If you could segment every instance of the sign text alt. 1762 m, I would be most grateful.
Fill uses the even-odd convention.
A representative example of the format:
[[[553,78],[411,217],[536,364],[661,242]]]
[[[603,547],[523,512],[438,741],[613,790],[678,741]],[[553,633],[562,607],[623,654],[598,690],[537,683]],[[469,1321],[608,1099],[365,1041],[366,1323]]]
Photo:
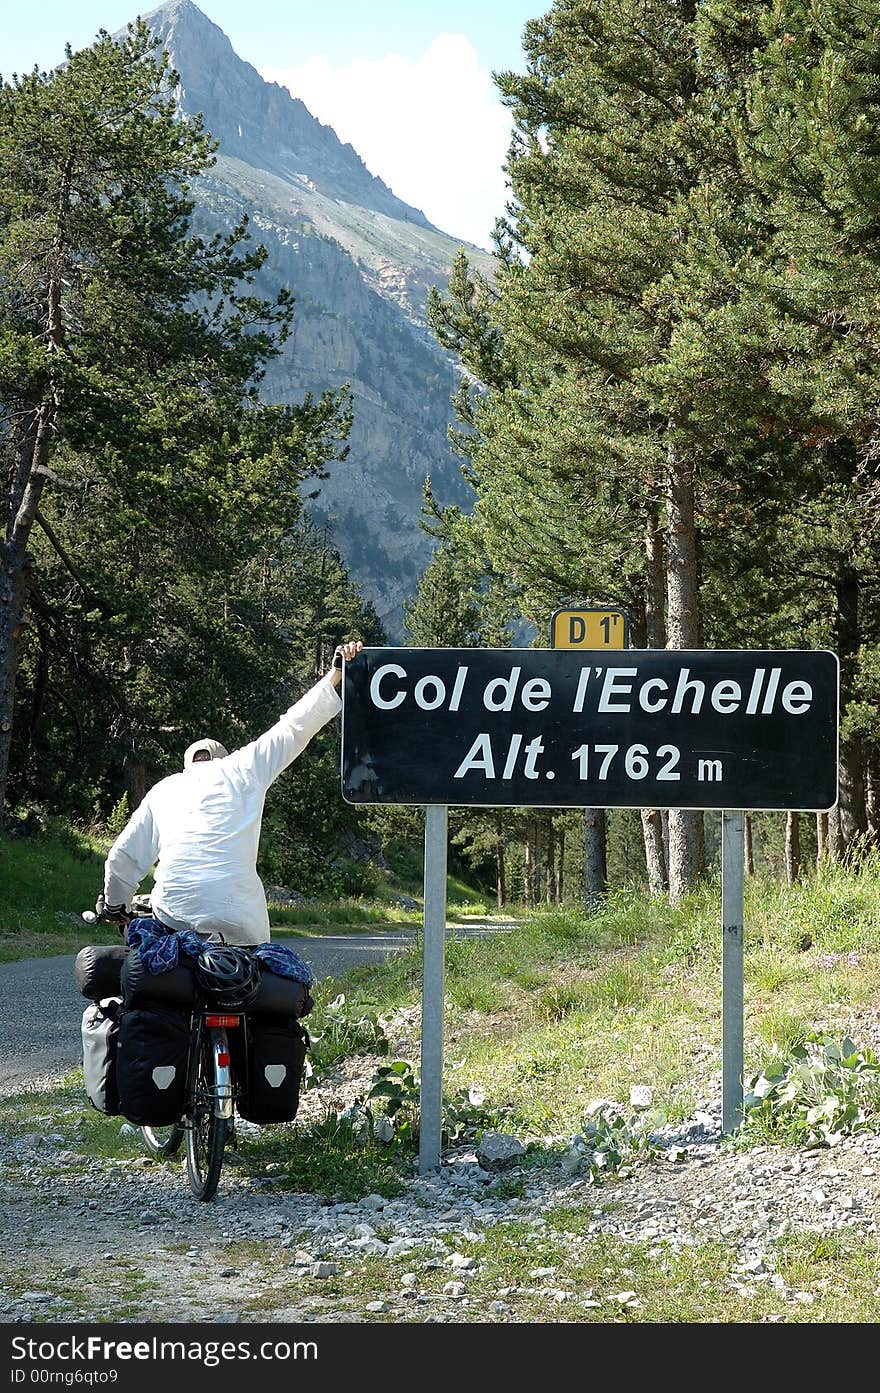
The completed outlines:
[[[342,790],[347,801],[454,805],[727,808],[825,810],[835,805],[837,794],[839,672],[836,654],[823,650],[626,650],[616,653],[570,649],[482,650],[368,648],[345,671]]]

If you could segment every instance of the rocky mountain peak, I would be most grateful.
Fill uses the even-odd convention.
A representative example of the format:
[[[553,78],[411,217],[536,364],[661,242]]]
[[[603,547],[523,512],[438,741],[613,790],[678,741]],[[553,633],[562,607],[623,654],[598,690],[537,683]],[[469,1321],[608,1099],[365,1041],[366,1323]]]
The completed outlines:
[[[422,212],[400,200],[382,180],[371,173],[350,143],[342,144],[335,132],[312,115],[304,103],[278,84],[266,82],[253,66],[238,56],[226,34],[191,0],[170,0],[142,17],[152,32],[160,39],[180,77],[179,105],[186,114],[203,113],[207,126],[226,155],[265,168],[283,177],[302,180],[320,193],[427,229],[432,227]]]
[[[265,81],[253,66],[238,56],[224,32],[191,0],[168,0],[143,17],[168,53],[179,80],[177,96],[181,117],[201,113],[206,130],[219,142],[215,165],[193,181],[194,223],[200,233],[228,232],[246,213],[254,239],[266,248],[267,259],[256,280],[256,293],[272,298],[282,286],[292,292],[296,307],[292,333],[265,377],[264,390],[268,400],[300,402],[304,395],[345,386],[351,393],[354,417],[348,459],[332,464],[318,489],[309,489],[308,510],[334,539],[355,580],[374,604],[391,643],[402,638],[404,609],[429,558],[432,544],[420,526],[424,481],[429,475],[437,500],[467,506],[472,500],[447,436],[459,371],[426,328],[425,298],[432,285],[443,289],[461,243],[436,227],[371,174],[351,144],[344,144],[284,87]],[[477,247],[468,247],[470,264],[489,275],[493,259]]]

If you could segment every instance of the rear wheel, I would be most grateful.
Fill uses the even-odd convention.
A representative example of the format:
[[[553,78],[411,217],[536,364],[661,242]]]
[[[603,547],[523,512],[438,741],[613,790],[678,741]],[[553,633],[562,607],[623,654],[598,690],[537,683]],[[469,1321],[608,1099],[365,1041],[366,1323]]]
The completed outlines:
[[[162,1158],[174,1157],[179,1151],[185,1135],[185,1128],[183,1122],[176,1122],[168,1127],[157,1127],[141,1126],[141,1132],[143,1144],[148,1154]]]
[[[193,1105],[186,1129],[186,1167],[190,1187],[196,1198],[206,1201],[213,1197],[218,1186],[229,1125],[227,1119],[216,1117],[214,1107],[214,1067],[211,1037],[206,1033],[201,1038],[196,1074]]]

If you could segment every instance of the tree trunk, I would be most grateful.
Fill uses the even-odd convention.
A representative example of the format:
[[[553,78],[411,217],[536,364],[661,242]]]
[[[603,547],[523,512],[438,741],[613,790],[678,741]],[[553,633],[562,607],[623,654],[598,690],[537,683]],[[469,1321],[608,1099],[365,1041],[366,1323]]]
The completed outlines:
[[[663,648],[665,644],[664,556],[663,537],[659,522],[659,508],[652,502],[647,511],[645,538],[645,640],[648,648]],[[661,809],[645,808],[640,811],[649,893],[653,898],[665,895],[669,887],[667,852],[663,829],[663,815]]]
[[[547,903],[555,903],[557,898],[556,875],[556,839],[552,816],[548,821],[544,852],[545,868],[545,897]]]
[[[839,804],[838,809],[842,847],[841,854],[857,857],[863,851],[868,829],[862,741],[858,736],[853,736],[841,743],[839,773]]]
[[[593,909],[600,904],[607,890],[606,839],[606,816],[604,808],[589,808],[585,810],[584,829],[584,869],[585,873],[584,900],[587,909]]]
[[[659,507],[652,502],[647,511],[645,538],[645,577],[644,584],[645,606],[645,639],[647,648],[664,648],[666,635],[665,605],[664,541],[659,519]]]
[[[666,496],[667,510],[667,649],[695,649],[701,647],[697,551],[694,504],[694,474],[692,464],[679,456],[674,443],[669,444]],[[674,906],[688,893],[705,867],[705,849],[702,811],[669,809],[669,900]]]
[[[132,812],[137,808],[148,790],[149,784],[146,766],[142,762],[131,760],[125,763],[126,789],[128,796],[129,806]]]
[[[531,905],[540,905],[541,899],[543,862],[542,849],[542,831],[540,819],[535,817],[532,824],[533,828],[533,848],[531,866],[532,881],[531,886]]]
[[[676,906],[692,889],[704,866],[704,843],[701,810],[669,810],[669,903]]]
[[[530,907],[533,902],[532,896],[533,878],[532,862],[533,854],[533,844],[532,823],[530,819],[526,825],[524,841],[523,864],[523,894],[526,907]]]
[[[2,831],[6,799],[6,789],[13,725],[15,683],[21,654],[29,586],[32,569],[32,560],[27,552],[19,557],[8,543],[3,549],[0,565],[0,831]]]
[[[0,553],[0,829],[6,805],[6,790],[13,725],[15,684],[19,665],[27,604],[33,569],[33,560],[27,549],[45,479],[44,469],[58,412],[52,403],[43,403],[33,414],[23,433],[23,443],[19,449],[10,492],[7,534]]]
[[[529,907],[535,907],[541,900],[543,866],[541,829],[540,820],[536,815],[529,818],[526,824],[523,874],[525,903]]]
[[[660,809],[646,808],[641,810],[641,819],[649,893],[652,898],[665,895],[668,890],[668,875],[665,844],[663,832],[663,816]]]
[[[800,831],[799,815],[797,811],[789,810],[786,814],[785,837],[785,860],[786,882],[788,886],[792,886],[799,877],[801,868]]]
[[[0,831],[3,823],[14,714],[14,696],[33,562],[28,552],[28,543],[44,485],[51,443],[57,429],[61,403],[60,390],[54,370],[54,359],[64,349],[61,310],[61,266],[64,261],[64,221],[69,209],[72,156],[62,166],[57,209],[58,220],[52,247],[56,265],[46,284],[45,313],[45,348],[49,388],[47,398],[38,404],[22,402],[17,437],[4,442],[13,453],[15,461],[10,472],[5,535],[0,556]]]
[[[563,902],[564,892],[564,866],[565,844],[565,827],[563,823],[559,830],[558,839],[558,846],[557,893],[559,902]]]
[[[496,865],[496,903],[499,910],[506,905],[506,872],[505,863],[506,843],[500,829],[496,841],[495,853]]]
[[[867,830],[862,742],[857,736],[841,742],[840,755],[838,816],[841,845],[840,856],[851,850],[856,851]],[[860,639],[858,607],[860,585],[858,572],[850,564],[840,564],[835,585],[837,608],[836,625],[837,650],[840,664],[841,712],[845,713],[849,702],[852,698]]]
[[[829,812],[817,812],[816,817],[817,849],[816,856],[817,865],[829,855]]]
[[[754,860],[753,837],[753,833],[751,813],[746,812],[744,815],[744,849],[745,869],[748,875],[754,875],[755,871]]]
[[[869,753],[865,762],[865,796],[868,839],[873,847],[880,847],[880,758],[877,754]]]

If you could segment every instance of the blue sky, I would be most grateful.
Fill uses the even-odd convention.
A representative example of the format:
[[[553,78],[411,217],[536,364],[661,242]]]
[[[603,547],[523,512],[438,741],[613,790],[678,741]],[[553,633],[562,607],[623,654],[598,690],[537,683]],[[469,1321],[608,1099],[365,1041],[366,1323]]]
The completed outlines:
[[[511,127],[490,77],[493,70],[522,69],[522,33],[525,23],[550,7],[541,0],[447,0],[443,5],[410,0],[253,0],[196,0],[203,12],[225,31],[237,53],[266,77],[289,87],[317,116],[357,149],[369,168],[446,232],[487,247],[494,217],[502,213],[506,194],[502,169]],[[155,7],[149,0],[139,6],[123,0],[35,0],[29,4],[6,5],[0,25],[0,70],[4,77],[38,66],[46,70],[62,59],[66,41],[75,49],[89,45],[101,27],[113,32],[137,15]]]

